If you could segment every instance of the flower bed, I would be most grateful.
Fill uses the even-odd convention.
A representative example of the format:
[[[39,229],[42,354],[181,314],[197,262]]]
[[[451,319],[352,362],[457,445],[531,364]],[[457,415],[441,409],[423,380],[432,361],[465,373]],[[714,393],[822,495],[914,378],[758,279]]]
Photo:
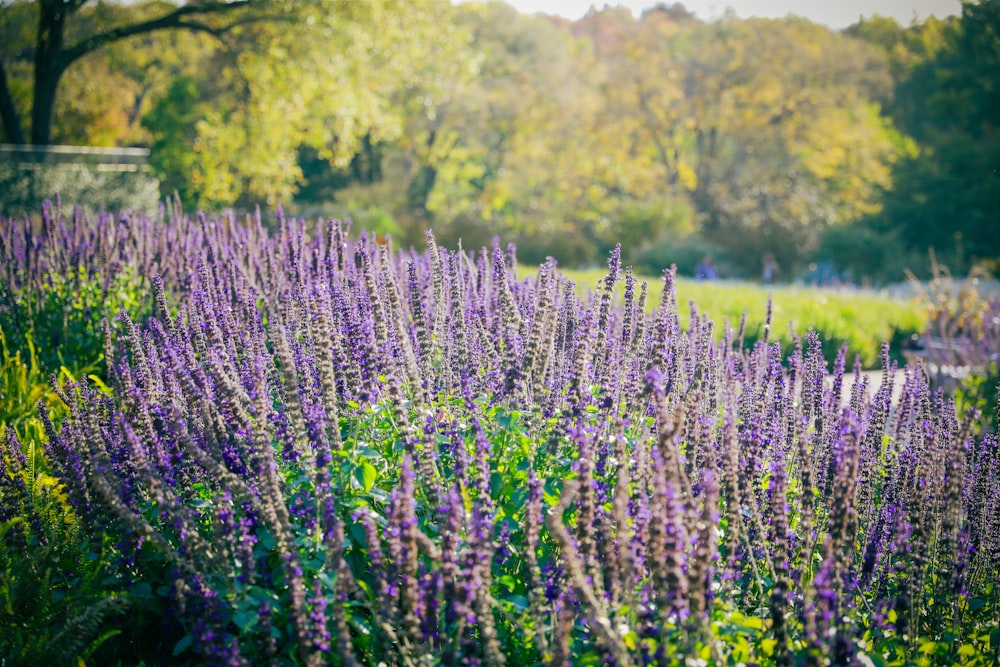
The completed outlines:
[[[426,251],[398,251],[365,234],[352,239],[337,221],[315,227],[288,220],[271,236],[205,220],[169,228],[179,241],[164,266],[191,268],[149,280],[154,314],[136,323],[126,310],[104,324],[108,392],[85,380],[54,387],[69,415],[57,425],[43,406],[46,465],[59,490],[43,504],[33,467],[8,429],[0,477],[3,505],[16,520],[3,533],[5,564],[48,557],[55,514],[80,528],[66,539],[83,559],[62,559],[101,575],[87,590],[87,605],[104,604],[87,622],[69,626],[76,653],[94,661],[163,664],[616,664],[992,664],[1000,647],[996,582],[1000,573],[1000,450],[995,436],[971,437],[973,425],[918,372],[907,372],[898,403],[893,404],[894,365],[883,347],[884,381],[873,396],[862,374],[845,375],[844,355],[828,370],[818,336],[802,336],[787,358],[766,332],[751,348],[701,315],[682,328],[670,271],[657,308],[646,312],[647,288],[621,268],[617,249],[599,289],[582,299],[550,262],[529,279],[517,280],[514,252],[496,247],[468,253],[438,247],[430,234]],[[16,643],[17,618],[3,617],[4,648],[27,660],[45,649]],[[71,597],[83,584],[62,566],[55,586]],[[121,264],[143,270],[145,260],[124,249]]]

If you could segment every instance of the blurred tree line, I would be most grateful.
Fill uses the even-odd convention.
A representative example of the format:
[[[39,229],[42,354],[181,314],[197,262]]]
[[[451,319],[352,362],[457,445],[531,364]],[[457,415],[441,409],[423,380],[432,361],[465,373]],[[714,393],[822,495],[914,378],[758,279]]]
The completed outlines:
[[[444,240],[477,247],[497,233],[517,242],[526,261],[554,254],[564,265],[597,263],[620,241],[630,262],[653,272],[674,261],[688,273],[709,253],[725,275],[760,276],[762,257],[773,254],[786,280],[818,262],[878,281],[900,279],[904,267],[921,270],[930,247],[954,270],[1000,259],[1000,145],[996,128],[1000,114],[1000,0],[964,4],[961,16],[901,26],[891,19],[872,16],[839,33],[800,18],[700,21],[678,4],[657,6],[636,17],[623,8],[593,11],[579,21],[521,14],[499,2],[452,5],[444,0],[270,0],[113,3],[0,0],[0,140],[46,143],[38,109],[38,72],[52,73],[39,53],[62,65],[48,138],[53,143],[149,146],[165,193],[177,190],[188,207],[248,209],[260,202],[299,215],[343,215],[405,243],[418,242],[429,226]]]

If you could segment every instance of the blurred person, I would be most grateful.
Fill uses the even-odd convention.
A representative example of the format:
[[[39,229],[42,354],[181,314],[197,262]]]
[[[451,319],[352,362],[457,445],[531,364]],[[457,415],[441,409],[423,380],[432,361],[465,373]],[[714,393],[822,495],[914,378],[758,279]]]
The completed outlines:
[[[762,276],[764,284],[769,285],[775,281],[780,271],[780,267],[772,253],[769,252],[764,255],[763,260]]]
[[[695,279],[700,281],[705,280],[716,280],[718,276],[716,269],[714,265],[712,256],[710,254],[706,254],[699,263],[696,269]]]

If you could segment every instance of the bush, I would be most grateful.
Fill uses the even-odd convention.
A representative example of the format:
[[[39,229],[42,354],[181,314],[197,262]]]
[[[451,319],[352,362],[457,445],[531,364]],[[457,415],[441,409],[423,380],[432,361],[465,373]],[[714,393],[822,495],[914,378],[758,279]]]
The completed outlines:
[[[639,273],[651,276],[661,275],[663,270],[676,264],[678,275],[695,278],[698,265],[705,256],[711,256],[720,276],[724,278],[737,277],[739,273],[730,260],[728,252],[723,248],[710,242],[695,234],[686,236],[669,235],[656,241],[633,255],[631,262]]]
[[[50,273],[39,290],[21,290],[0,298],[0,329],[11,332],[4,342],[26,357],[37,357],[38,366],[47,373],[65,371],[74,376],[83,376],[93,373],[103,374],[101,363],[104,348],[103,319],[112,317],[123,308],[135,312],[137,317],[147,315],[152,302],[148,297],[148,285],[144,290],[139,279],[127,271],[111,276],[89,275],[82,269],[76,273],[62,274]]]
[[[912,251],[895,233],[879,231],[863,221],[855,224],[832,226],[824,232],[816,256],[818,261],[829,262],[841,269],[850,271],[856,282],[881,285],[901,282],[909,273],[924,275],[929,264],[926,255]]]
[[[42,207],[43,202],[57,195],[65,202],[102,202],[107,211],[115,212],[128,209],[148,214],[156,212],[160,199],[159,182],[155,176],[145,171],[128,172],[110,171],[99,171],[95,166],[79,165],[34,165],[29,169],[18,165],[0,164],[0,214],[12,217],[37,213]]]

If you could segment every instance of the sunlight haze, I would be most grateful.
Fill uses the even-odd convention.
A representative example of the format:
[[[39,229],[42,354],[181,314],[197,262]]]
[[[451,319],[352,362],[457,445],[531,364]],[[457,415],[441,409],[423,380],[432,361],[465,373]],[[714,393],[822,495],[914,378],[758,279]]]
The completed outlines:
[[[869,16],[876,14],[893,17],[903,25],[908,25],[914,17],[921,20],[932,14],[940,18],[948,15],[960,13],[961,5],[958,0],[884,0],[877,2],[858,0],[845,0],[838,2],[815,1],[797,2],[793,0],[691,0],[681,3],[703,20],[721,17],[727,8],[732,8],[740,18],[754,16],[775,18],[795,14],[836,29],[844,28],[857,21],[860,16]],[[590,0],[506,0],[521,12],[554,14],[577,20],[592,7],[601,8],[606,5],[627,7],[636,14],[657,3],[650,0],[621,0],[617,2],[594,2]]]

